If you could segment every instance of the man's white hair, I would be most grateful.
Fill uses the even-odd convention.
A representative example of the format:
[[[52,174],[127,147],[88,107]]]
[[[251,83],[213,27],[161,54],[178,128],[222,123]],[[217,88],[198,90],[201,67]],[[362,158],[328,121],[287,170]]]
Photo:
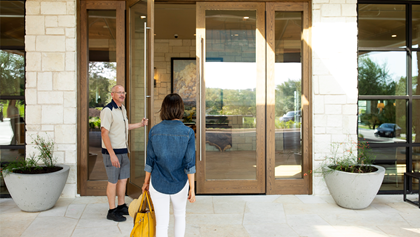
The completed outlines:
[[[118,87],[120,87],[125,88],[121,85],[117,84],[118,85],[114,85],[111,89],[111,92],[115,92],[115,88]]]

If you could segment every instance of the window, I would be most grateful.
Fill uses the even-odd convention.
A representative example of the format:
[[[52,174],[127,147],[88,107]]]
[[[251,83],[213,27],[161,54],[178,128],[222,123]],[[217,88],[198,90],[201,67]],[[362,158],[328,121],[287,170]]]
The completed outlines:
[[[3,165],[11,161],[25,158],[25,64],[25,49],[24,45],[25,23],[25,1],[8,1],[0,0],[0,29],[1,33],[0,44],[0,71],[1,75],[0,80],[0,164]],[[0,197],[8,196],[8,192],[4,184],[3,180],[1,180],[0,191]]]
[[[386,168],[386,172],[380,193],[403,193],[403,172],[419,171],[420,157],[420,90],[418,86],[419,62],[420,50],[418,46],[420,39],[420,3],[412,1],[368,1],[360,0],[358,6],[358,87],[359,91],[358,110],[358,132],[359,140],[370,143],[372,154],[376,156],[375,163]],[[409,189],[418,189],[418,183],[411,182]]]

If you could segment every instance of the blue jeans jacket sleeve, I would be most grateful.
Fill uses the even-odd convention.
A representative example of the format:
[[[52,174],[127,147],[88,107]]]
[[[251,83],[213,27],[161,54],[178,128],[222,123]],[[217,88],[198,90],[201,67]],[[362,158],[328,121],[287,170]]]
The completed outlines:
[[[195,162],[196,159],[195,154],[195,135],[193,130],[191,128],[190,131],[190,137],[188,143],[187,149],[183,160],[183,166],[186,174],[192,174],[196,173]]]
[[[156,157],[156,156],[153,149],[152,141],[151,136],[152,132],[152,128],[149,133],[149,140],[147,146],[147,151],[146,164],[144,170],[145,171],[151,173],[153,169]]]

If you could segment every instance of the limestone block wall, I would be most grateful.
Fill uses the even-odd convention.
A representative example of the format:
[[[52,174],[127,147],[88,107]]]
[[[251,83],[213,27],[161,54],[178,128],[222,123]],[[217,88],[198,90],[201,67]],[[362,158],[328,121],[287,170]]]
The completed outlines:
[[[28,156],[35,151],[32,142],[31,136],[37,134],[50,137],[55,143],[55,155],[59,163],[70,165],[70,174],[63,192],[62,197],[75,197],[77,190],[76,182],[77,178],[76,164],[77,160],[76,148],[77,144],[76,131],[77,100],[76,95],[77,76],[76,69],[76,4],[74,0],[52,1],[26,0],[26,24],[25,44],[26,56],[26,89],[25,93],[26,103],[26,139],[27,143],[26,152]]]
[[[154,46],[154,57],[155,55],[154,65],[157,70],[155,77],[157,80],[156,86],[154,89],[154,109],[155,113],[153,117],[155,125],[160,122],[159,113],[163,100],[167,94],[171,93],[171,57],[186,58],[195,58],[196,55],[195,40],[187,39],[156,39]]]
[[[332,141],[339,142],[347,141],[347,133],[353,140],[357,140],[357,100],[358,96],[357,83],[357,0],[312,0],[312,93],[313,99],[312,103],[313,115],[313,168],[317,169],[324,158],[330,151],[330,145]],[[316,175],[313,181],[313,190],[315,195],[330,193],[326,187],[325,182],[320,174]]]

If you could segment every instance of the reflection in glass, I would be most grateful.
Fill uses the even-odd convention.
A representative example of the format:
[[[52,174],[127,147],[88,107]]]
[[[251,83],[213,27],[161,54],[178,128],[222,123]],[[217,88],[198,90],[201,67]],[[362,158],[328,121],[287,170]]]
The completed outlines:
[[[417,100],[413,99],[412,104],[412,142],[415,143],[420,143],[420,100]],[[414,149],[418,149],[420,153],[420,147],[418,147]]]
[[[384,179],[380,191],[391,190],[403,190],[403,176],[406,171],[406,147],[388,147],[386,148],[371,148],[371,155],[376,158],[374,164],[377,165],[382,166],[386,169]]]
[[[9,162],[15,161],[17,160],[21,160],[25,159],[25,150],[24,148],[22,149],[0,149],[0,163],[2,166],[2,167],[8,163]],[[9,194],[9,193],[3,179],[3,177],[0,177],[0,195]],[[0,131],[0,134],[2,134],[2,131]]]
[[[407,142],[406,133],[407,135],[406,126],[406,100],[359,100],[358,103],[359,110],[358,121],[358,129],[359,139],[364,139],[371,143],[390,143]]]
[[[25,116],[25,105],[23,100],[0,100],[0,145],[25,145],[25,124],[24,120]]]
[[[89,50],[89,137],[88,172],[88,180],[106,180],[107,178],[102,156],[101,148],[100,113],[103,107],[112,100],[110,95],[111,89],[116,83],[116,10],[102,11],[92,11],[88,10],[88,28],[89,40],[88,44]]]
[[[24,50],[0,50],[0,68],[1,72],[0,85],[0,96],[23,96],[25,89],[25,71]]]
[[[130,93],[128,98],[130,101],[129,119],[134,123],[140,122],[142,118],[147,116],[144,113],[144,34],[144,24],[147,20],[147,7],[146,3],[140,1],[130,8],[129,12],[130,22],[129,42],[130,50],[129,54],[130,62]],[[141,188],[144,181],[144,168],[145,160],[144,155],[145,145],[145,128],[141,127],[130,131],[130,151],[131,163],[130,182]]]
[[[420,51],[415,52],[414,50],[412,53],[412,94],[415,95],[420,95],[420,88],[419,84],[420,82],[418,76],[419,76],[420,62]]]
[[[405,5],[387,4],[358,4],[358,47],[392,47],[397,48],[406,46],[406,34]]]
[[[275,82],[275,172],[275,178],[302,178],[302,127],[301,92],[302,66],[301,62],[302,42],[301,38],[302,30],[302,12],[275,12],[275,74],[274,78]]]
[[[417,48],[419,47],[420,39],[420,5],[412,5],[412,46],[413,48]]]
[[[206,140],[206,179],[256,179],[256,87],[257,83],[256,44],[256,11],[228,11],[222,10],[220,11],[206,11],[206,59],[205,66]]]
[[[358,85],[359,95],[407,95],[406,57],[406,52],[375,52],[359,52],[358,65]]]

